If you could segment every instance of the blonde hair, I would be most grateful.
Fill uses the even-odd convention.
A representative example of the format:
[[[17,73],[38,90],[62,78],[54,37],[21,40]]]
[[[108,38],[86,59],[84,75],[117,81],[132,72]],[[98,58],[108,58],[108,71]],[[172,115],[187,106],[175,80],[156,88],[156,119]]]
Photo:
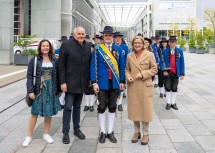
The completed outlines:
[[[139,36],[135,36],[132,40],[132,47],[134,51],[134,42],[136,39],[140,39],[141,40],[143,44],[143,48],[141,49],[144,49],[145,43],[145,41],[143,37]]]

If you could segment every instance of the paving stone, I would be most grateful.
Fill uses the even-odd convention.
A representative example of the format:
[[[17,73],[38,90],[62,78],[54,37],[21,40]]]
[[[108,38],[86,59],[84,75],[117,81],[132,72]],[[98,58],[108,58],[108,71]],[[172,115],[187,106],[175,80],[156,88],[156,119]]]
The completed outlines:
[[[194,115],[200,120],[206,120],[215,119],[215,117],[210,114],[211,113],[205,112],[193,112]]]
[[[42,152],[46,145],[46,142],[40,139],[34,139],[29,146],[29,147],[24,148],[22,147],[15,153],[38,153]]]
[[[176,153],[178,152],[174,149],[164,149],[160,150],[150,150],[150,153]]]
[[[87,139],[94,138],[98,138],[99,134],[99,127],[82,127],[81,129],[82,131],[85,135]]]
[[[6,137],[0,136],[0,142]]]
[[[204,109],[198,105],[194,104],[196,105],[186,105],[186,106],[191,112],[195,112],[204,111]]]
[[[184,127],[182,123],[181,123],[179,119],[162,119],[161,121],[165,129],[184,129]]]
[[[76,139],[73,143],[73,144],[70,149],[69,152],[70,153],[82,153],[88,151],[86,152],[92,153],[96,153],[97,146],[96,145],[98,141],[98,139],[83,139],[85,140]]]
[[[133,136],[134,132],[134,127],[130,129],[126,129],[122,128],[122,140],[126,140],[124,141],[128,140],[131,140]]]
[[[151,134],[156,135],[154,134],[158,135],[167,134],[166,131],[163,126],[153,125],[155,124],[149,126],[149,132],[150,136]]]
[[[96,152],[97,153],[122,153],[122,149],[120,148],[98,148]]]
[[[1,125],[0,126],[0,136],[6,137],[4,136],[6,136],[19,126],[25,122],[26,122],[27,117],[19,116],[14,116]]]
[[[178,118],[170,109],[169,111],[165,109],[165,110],[157,112],[158,117],[161,119],[177,119]]]
[[[192,114],[188,109],[184,107],[185,108],[180,108],[179,104],[178,107],[180,109],[173,111],[175,115],[176,113],[177,116],[182,115],[192,115]]]
[[[141,153],[139,152],[149,153],[149,150],[148,145],[143,145],[139,144],[141,143],[140,139],[137,143],[132,143],[131,141],[127,140],[128,141],[123,141],[122,143],[123,153]]]
[[[215,120],[204,120],[200,121],[209,129],[212,130],[214,129],[215,131]]]
[[[181,115],[177,117],[179,118],[179,119],[183,124],[187,125],[186,124],[190,125],[188,124],[192,124],[197,125],[202,123],[193,115]]]
[[[168,135],[149,135],[149,142],[148,146],[149,144],[149,149],[152,150],[161,150],[166,149],[164,150],[169,149],[174,149],[174,147]]]
[[[187,130],[183,129],[179,129],[177,130],[167,130],[167,132],[169,136],[173,143],[174,142],[188,142],[195,141],[191,135]]]
[[[204,153],[204,150],[195,142],[184,142],[182,143],[174,143],[175,146],[178,153]]]
[[[199,126],[193,125],[185,125],[186,129],[190,132],[190,134],[194,136],[209,135],[214,135],[203,125],[197,125]]]
[[[196,136],[194,137],[200,146],[206,151],[210,152],[211,151],[215,151],[215,144],[214,146],[215,142],[215,136]]]
[[[98,126],[98,121],[96,117],[85,117],[85,118],[82,123],[82,127],[94,127]]]
[[[94,111],[93,112],[87,111],[85,117],[97,117],[98,115],[98,113],[95,107],[94,106]]]

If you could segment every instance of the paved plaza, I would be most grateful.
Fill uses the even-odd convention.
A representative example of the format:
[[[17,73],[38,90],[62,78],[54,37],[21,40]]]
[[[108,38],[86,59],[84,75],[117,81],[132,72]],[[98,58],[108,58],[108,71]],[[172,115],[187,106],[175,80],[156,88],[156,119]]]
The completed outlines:
[[[114,131],[118,141],[116,144],[110,143],[110,141],[106,139],[106,143],[102,144],[98,143],[98,134],[99,129],[97,119],[97,112],[83,112],[84,100],[82,104],[81,119],[81,129],[86,136],[86,140],[80,140],[73,136],[73,130],[70,131],[70,135],[71,143],[66,145],[62,143],[62,135],[61,131],[62,127],[62,110],[58,115],[53,117],[50,135],[52,135],[54,139],[54,144],[48,144],[42,140],[43,118],[38,118],[38,122],[33,136],[33,140],[29,147],[25,148],[22,147],[22,143],[26,135],[27,127],[27,120],[30,114],[30,108],[27,107],[23,99],[26,93],[26,86],[25,88],[26,79],[14,83],[4,87],[0,88],[0,95],[1,99],[0,104],[0,153],[68,153],[66,152],[73,153],[215,153],[215,67],[215,54],[197,54],[185,53],[186,71],[185,79],[179,83],[179,91],[177,99],[178,111],[172,109],[168,111],[165,108],[166,104],[165,99],[159,98],[159,89],[155,87],[154,96],[154,120],[150,124],[149,144],[145,146],[140,145],[140,139],[138,143],[131,143],[131,139],[134,133],[133,124],[127,117],[127,98],[123,99],[124,112],[117,112],[117,116],[115,123]]]

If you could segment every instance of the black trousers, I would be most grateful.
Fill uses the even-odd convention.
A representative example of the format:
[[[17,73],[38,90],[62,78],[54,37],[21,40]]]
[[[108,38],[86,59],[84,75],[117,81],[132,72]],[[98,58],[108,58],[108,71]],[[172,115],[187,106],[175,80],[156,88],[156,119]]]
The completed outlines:
[[[112,84],[112,80],[109,80],[108,86],[108,90],[100,90],[98,94],[99,105],[98,106],[98,113],[102,113],[101,114],[105,112],[106,108],[108,107],[110,113],[112,113],[116,112],[117,103],[116,105],[118,95],[119,93],[119,89],[113,89]]]
[[[161,69],[158,69],[158,85],[159,87],[163,87],[164,85],[164,77],[162,73],[163,73]]]
[[[79,93],[67,93],[69,92],[65,93],[65,102],[63,114],[63,127],[62,132],[64,133],[68,133],[70,129],[71,113],[72,111],[73,126],[74,130],[78,130],[80,127],[80,111],[82,100],[83,94]]]
[[[171,92],[177,92],[178,87],[179,79],[176,75],[177,74],[171,74],[169,75],[164,77],[164,81],[165,89],[167,92],[173,91]]]

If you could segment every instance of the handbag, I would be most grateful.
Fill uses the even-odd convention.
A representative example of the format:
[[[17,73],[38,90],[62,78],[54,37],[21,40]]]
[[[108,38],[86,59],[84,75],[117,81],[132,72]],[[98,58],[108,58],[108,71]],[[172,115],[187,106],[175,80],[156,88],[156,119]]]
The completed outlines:
[[[36,69],[37,61],[37,57],[35,56],[34,64],[34,68],[33,79],[33,86],[35,86],[36,76]],[[25,100],[28,106],[31,107],[33,102],[33,99],[30,98],[28,93],[27,92]]]

